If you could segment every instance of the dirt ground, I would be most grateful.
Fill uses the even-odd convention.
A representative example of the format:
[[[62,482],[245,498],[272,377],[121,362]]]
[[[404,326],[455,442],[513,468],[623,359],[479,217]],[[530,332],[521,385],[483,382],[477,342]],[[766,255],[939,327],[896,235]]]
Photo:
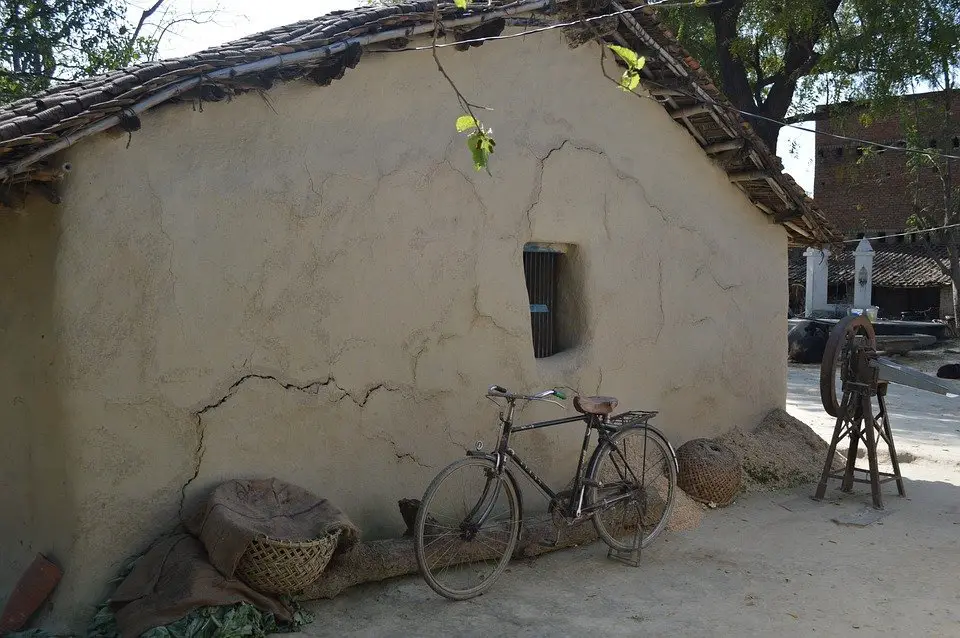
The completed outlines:
[[[601,544],[554,553],[529,562],[516,562],[486,595],[465,602],[450,602],[435,595],[418,576],[355,588],[335,599],[309,605],[318,620],[304,630],[303,636],[542,636],[573,635],[622,636],[653,635],[704,636],[917,635],[960,636],[960,401],[899,387],[890,389],[889,406],[899,452],[916,457],[901,467],[907,479],[907,498],[897,498],[894,485],[885,485],[886,509],[882,518],[865,527],[836,523],[833,519],[865,511],[869,498],[866,486],[859,486],[856,495],[842,495],[832,483],[826,502],[810,500],[813,485],[782,492],[749,495],[726,509],[708,511],[698,529],[667,534],[645,551],[639,569],[608,560]],[[817,367],[797,366],[790,369],[788,411],[827,437],[833,424],[819,406]],[[943,360],[941,352],[900,357],[903,364],[930,370]]]

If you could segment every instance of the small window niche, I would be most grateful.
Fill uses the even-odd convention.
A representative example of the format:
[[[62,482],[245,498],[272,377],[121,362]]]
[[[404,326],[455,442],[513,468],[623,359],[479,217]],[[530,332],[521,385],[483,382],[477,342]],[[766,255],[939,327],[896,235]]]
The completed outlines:
[[[582,271],[575,247],[569,244],[531,242],[525,245],[523,251],[523,266],[530,307],[532,340],[535,359],[547,358],[576,346],[583,327],[582,309],[584,305],[581,294]]]

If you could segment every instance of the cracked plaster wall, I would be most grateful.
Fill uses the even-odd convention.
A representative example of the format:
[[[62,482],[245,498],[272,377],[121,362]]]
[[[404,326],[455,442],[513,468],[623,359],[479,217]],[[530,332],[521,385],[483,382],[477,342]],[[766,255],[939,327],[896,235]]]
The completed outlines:
[[[49,627],[78,626],[126,556],[141,550],[218,481],[228,477],[275,475],[301,484],[343,506],[370,538],[402,532],[396,499],[419,496],[434,473],[479,437],[492,444],[495,412],[481,394],[490,383],[531,390],[560,384],[619,396],[625,408],[660,409],[659,423],[675,443],[754,422],[785,400],[786,235],[754,209],[657,105],[622,94],[598,73],[596,45],[570,50],[556,33],[459,52],[443,50],[449,71],[470,97],[496,108],[484,116],[497,137],[491,177],[473,171],[463,139],[455,135],[456,102],[427,54],[372,54],[329,89],[298,82],[197,109],[183,104],[148,113],[128,149],[125,133],[82,142],[67,154],[74,165],[59,212],[30,210],[40,221],[59,216],[57,232],[33,221],[10,231],[15,239],[37,237],[47,253],[33,304],[48,315],[58,365],[22,386],[53,432],[65,463],[68,494],[45,482],[39,495],[20,491],[7,506],[59,499],[70,524],[60,537],[67,574],[45,619]],[[528,240],[575,243],[581,329],[575,348],[544,361],[533,359],[520,248]],[[568,477],[581,432],[572,428],[524,433],[514,446],[556,483]],[[23,565],[29,551],[50,544],[39,520],[2,528],[4,550],[13,545]],[[23,318],[16,326],[20,359],[32,357],[41,326]],[[529,408],[524,418],[559,416],[556,406]],[[46,446],[20,432],[17,446],[36,451]],[[11,418],[28,428],[31,420],[20,412]]]
[[[6,601],[8,593],[38,551],[60,560],[68,554],[75,535],[76,505],[67,469],[70,459],[67,428],[56,384],[58,348],[52,305],[55,282],[54,272],[59,228],[56,208],[37,204],[31,214],[0,214],[0,388],[0,431],[3,435],[0,450],[0,601]]]

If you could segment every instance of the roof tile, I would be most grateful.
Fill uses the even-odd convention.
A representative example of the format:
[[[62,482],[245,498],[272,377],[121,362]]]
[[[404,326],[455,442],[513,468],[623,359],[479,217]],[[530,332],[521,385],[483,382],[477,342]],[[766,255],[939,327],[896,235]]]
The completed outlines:
[[[873,285],[877,287],[911,288],[945,286],[951,283],[949,279],[921,245],[911,244],[886,244],[878,242],[872,242],[874,248]],[[845,251],[831,254],[828,266],[828,279],[830,284],[853,283],[855,276],[855,258],[852,251]],[[806,277],[806,258],[801,250],[791,250],[789,261],[789,278],[791,282],[804,282]],[[947,259],[947,247],[943,245],[932,246],[939,259]]]
[[[436,5],[430,1],[404,2],[397,4],[334,12],[235,40],[179,59],[148,63],[82,80],[58,85],[27,99],[0,108],[0,171],[15,166],[20,171],[28,150],[14,147],[14,139],[42,131],[42,139],[57,140],[66,130],[75,131],[74,125],[95,124],[124,108],[161,93],[178,82],[215,70],[237,66],[241,63],[271,58],[279,54],[324,46],[362,34],[431,23]],[[774,214],[799,209],[799,219],[788,224],[790,236],[799,241],[829,242],[838,238],[812,201],[789,175],[783,174],[780,161],[745,122],[732,111],[712,106],[710,116],[691,118],[692,134],[705,139],[741,138],[750,151],[746,170],[760,170],[768,179],[738,185],[755,201]],[[621,19],[622,36],[635,41],[638,46],[654,46],[659,53],[647,58],[648,65],[693,92],[699,92],[693,103],[706,97],[711,102],[730,105],[701,67],[666,30],[656,13],[636,0],[626,0],[636,10],[629,21]],[[234,85],[268,84],[270,78],[291,79],[308,75],[318,62],[287,63],[263,77],[258,73],[237,74],[221,82],[221,91]],[[468,11],[458,10],[452,2],[441,2],[439,9],[442,18],[482,17],[487,13],[511,8],[523,12],[513,0],[493,0],[485,5],[473,4]]]

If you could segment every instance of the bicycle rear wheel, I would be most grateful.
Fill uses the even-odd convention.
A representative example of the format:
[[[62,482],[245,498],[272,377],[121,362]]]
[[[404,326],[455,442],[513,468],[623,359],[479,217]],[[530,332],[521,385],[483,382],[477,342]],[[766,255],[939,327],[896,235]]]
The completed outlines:
[[[614,550],[627,552],[635,549],[638,535],[641,548],[646,547],[665,527],[674,505],[677,477],[673,454],[663,439],[642,426],[626,427],[615,434],[597,450],[587,476],[589,503],[596,504],[608,500],[614,503],[594,514],[593,521],[599,537]]]
[[[520,528],[519,500],[515,485],[506,472],[497,474],[494,462],[487,458],[469,457],[453,463],[438,474],[427,489],[421,503],[414,530],[417,561],[421,574],[431,588],[442,596],[456,600],[472,598],[487,590],[507,566],[515,548]]]

